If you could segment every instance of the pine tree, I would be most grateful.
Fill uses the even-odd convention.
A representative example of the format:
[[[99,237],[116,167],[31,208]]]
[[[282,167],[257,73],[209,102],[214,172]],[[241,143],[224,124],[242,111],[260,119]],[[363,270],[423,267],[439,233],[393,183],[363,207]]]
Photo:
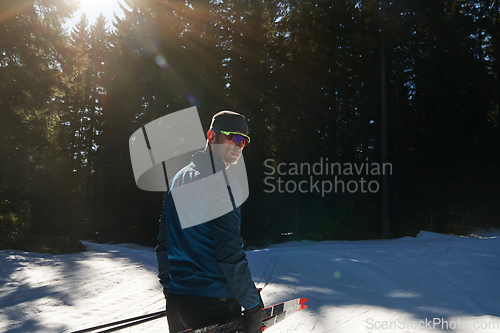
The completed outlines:
[[[53,192],[51,188],[51,172],[55,168],[56,154],[55,131],[61,99],[62,81],[60,69],[63,61],[61,55],[64,51],[65,37],[62,26],[63,21],[74,9],[64,1],[40,1],[13,1],[3,2],[0,6],[0,65],[0,103],[2,107],[0,114],[0,128],[1,134],[0,157],[2,161],[0,168],[0,220],[1,225],[27,226],[32,225],[40,229],[50,225],[50,202]]]

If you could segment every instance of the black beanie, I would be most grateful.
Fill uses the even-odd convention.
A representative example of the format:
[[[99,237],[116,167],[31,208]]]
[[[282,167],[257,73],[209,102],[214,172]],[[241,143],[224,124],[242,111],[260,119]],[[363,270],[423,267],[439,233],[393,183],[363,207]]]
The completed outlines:
[[[221,111],[214,115],[212,119],[212,122],[209,130],[220,131],[238,132],[243,134],[248,135],[248,126],[246,120],[244,116],[238,113],[231,111]]]

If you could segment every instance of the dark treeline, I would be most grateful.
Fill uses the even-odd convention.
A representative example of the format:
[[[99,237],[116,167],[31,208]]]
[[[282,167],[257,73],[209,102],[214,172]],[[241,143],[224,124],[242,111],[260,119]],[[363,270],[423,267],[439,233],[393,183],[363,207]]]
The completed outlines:
[[[387,112],[390,229],[392,237],[413,234],[419,230],[461,233],[472,227],[499,227],[500,210],[500,112],[500,14],[497,0],[405,0],[385,2],[385,19],[381,12],[381,2],[369,0],[269,1],[244,0],[208,1],[124,0],[125,17],[115,19],[111,30],[102,15],[93,23],[84,18],[68,33],[62,23],[76,9],[66,0],[20,0],[0,2],[0,229],[40,231],[102,241],[131,241],[154,245],[163,193],[145,192],[135,186],[128,145],[132,133],[155,118],[196,105],[206,132],[213,114],[225,109],[241,112],[248,117],[252,144],[244,150],[251,197],[243,206],[242,235],[252,244],[288,239],[357,239],[376,238],[382,235],[381,174],[374,168],[381,163],[381,44],[386,54]],[[360,175],[348,173],[347,165],[365,167]],[[325,172],[335,162],[337,175]],[[321,193],[323,186],[334,185],[329,193]],[[280,165],[281,174],[271,172]]]

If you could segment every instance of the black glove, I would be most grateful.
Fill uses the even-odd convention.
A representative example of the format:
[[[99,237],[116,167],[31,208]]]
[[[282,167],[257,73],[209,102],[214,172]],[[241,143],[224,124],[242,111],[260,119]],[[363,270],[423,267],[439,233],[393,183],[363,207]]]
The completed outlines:
[[[262,322],[263,324],[262,311],[263,307],[262,303],[259,303],[258,305],[250,309],[246,309],[244,312],[244,325],[245,333],[262,333]]]

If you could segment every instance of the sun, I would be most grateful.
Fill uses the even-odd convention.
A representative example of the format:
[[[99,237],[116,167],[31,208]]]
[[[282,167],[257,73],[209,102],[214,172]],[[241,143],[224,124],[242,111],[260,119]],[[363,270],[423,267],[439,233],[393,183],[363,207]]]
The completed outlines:
[[[118,17],[123,17],[123,12],[119,5],[120,1],[123,5],[123,2],[119,0],[79,0],[79,8],[73,15],[73,17],[66,22],[66,26],[70,29],[74,27],[79,20],[84,12],[88,19],[89,25],[93,25],[96,21],[97,17],[102,13],[106,19],[108,27],[114,19],[114,12]]]

